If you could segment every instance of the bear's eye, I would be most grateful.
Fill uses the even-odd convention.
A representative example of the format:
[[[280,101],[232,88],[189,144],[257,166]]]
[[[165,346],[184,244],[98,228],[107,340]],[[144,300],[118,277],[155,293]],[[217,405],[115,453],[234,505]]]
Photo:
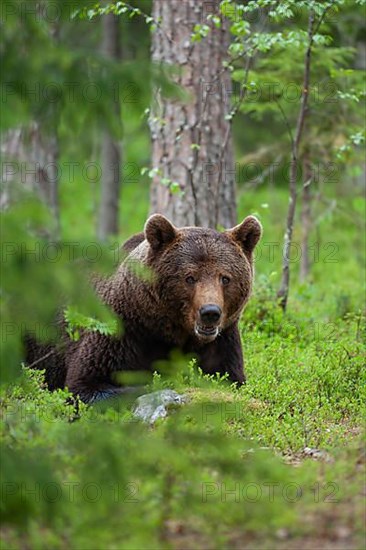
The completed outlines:
[[[187,276],[185,280],[186,280],[186,283],[190,285],[194,285],[196,281],[194,277],[192,276]]]
[[[223,286],[227,286],[230,282],[230,278],[226,276],[222,276],[221,279],[221,283],[222,281]]]

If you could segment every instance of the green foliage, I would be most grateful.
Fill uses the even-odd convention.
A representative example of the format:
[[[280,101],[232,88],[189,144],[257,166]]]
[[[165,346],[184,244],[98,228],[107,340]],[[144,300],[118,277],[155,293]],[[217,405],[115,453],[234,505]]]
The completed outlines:
[[[110,323],[103,323],[98,320],[81,314],[73,308],[67,307],[64,313],[64,317],[67,324],[67,333],[72,340],[78,341],[80,337],[80,331],[83,330],[98,332],[104,335],[115,335],[118,330],[118,325],[116,320]]]
[[[99,36],[95,32],[90,33],[92,23],[77,17],[77,7],[82,12],[90,6],[89,0],[79,0],[73,4],[62,0],[37,2],[29,0],[26,8],[15,0],[6,0],[6,24],[3,29],[0,61],[2,68],[1,88],[3,100],[7,107],[1,119],[1,129],[6,130],[36,120],[41,123],[43,132],[57,132],[63,150],[73,157],[76,141],[80,141],[81,151],[89,156],[95,154],[95,141],[100,131],[107,127],[117,139],[122,139],[123,127],[112,106],[116,98],[137,120],[146,106],[150,104],[153,87],[158,85],[164,94],[173,95],[178,93],[178,88],[166,76],[166,72],[146,59],[135,62],[108,59],[100,53]],[[87,46],[79,43],[79,35],[87,34],[93,36]],[[73,136],[73,144],[70,149],[70,131]],[[80,167],[80,152],[75,161]],[[38,12],[50,15],[44,19]],[[23,49],[24,39],[27,43],[27,48]],[[53,25],[54,13],[58,15]]]
[[[112,13],[119,16],[127,15],[131,19],[137,16],[143,17],[146,23],[149,25],[154,22],[153,18],[138,7],[120,0],[115,3],[110,3],[102,5],[101,3],[95,3],[92,8],[88,7],[88,6],[75,10],[74,15],[75,19],[77,17],[81,19],[87,19],[91,20],[97,17]]]
[[[274,158],[279,149],[290,151],[300,104],[302,96],[305,49],[310,45],[312,50],[309,96],[308,117],[302,150],[310,151],[312,162],[336,160],[346,163],[352,156],[360,160],[362,152],[359,146],[363,140],[363,123],[359,103],[365,100],[365,76],[363,70],[349,67],[354,61],[356,50],[348,45],[334,45],[333,37],[342,19],[339,14],[345,7],[344,1],[328,2],[277,2],[273,1],[253,2],[238,5],[230,0],[225,0],[221,5],[221,11],[230,20],[233,39],[229,48],[230,60],[227,64],[236,85],[232,116],[239,111],[263,123],[269,120],[279,128],[281,141],[272,145]],[[308,13],[314,13],[314,32],[310,44],[308,34]],[[246,19],[254,14],[262,23],[262,28]]]
[[[25,387],[9,389],[2,402],[4,417],[2,436],[8,450],[2,473],[6,491],[2,504],[7,524],[27,530],[30,540],[34,544],[31,526],[34,521],[53,533],[58,546],[64,537],[76,547],[86,547],[92,539],[94,546],[100,548],[113,544],[123,548],[142,547],[148,544],[165,544],[167,521],[193,522],[198,532],[218,540],[242,519],[242,506],[237,505],[237,498],[226,494],[233,486],[238,495],[247,485],[258,483],[268,493],[265,481],[277,484],[289,483],[290,478],[287,469],[267,452],[249,453],[247,443],[222,432],[220,414],[213,414],[208,404],[191,405],[151,431],[117,412],[112,421],[108,414],[95,412],[89,415],[85,407],[79,409],[80,420],[71,423],[64,404],[64,415],[60,414],[60,399],[65,393],[49,394],[43,391],[40,377],[25,371]],[[276,507],[264,494],[261,505],[252,506],[245,512],[245,524],[250,530],[260,527],[265,513],[268,530],[291,519],[293,513],[279,497]],[[45,457],[33,468],[38,451]],[[14,464],[20,465],[15,477]],[[101,518],[108,527],[101,529]],[[29,447],[29,432],[33,437]],[[143,516],[144,528],[139,527]]]
[[[25,194],[23,200],[1,214],[2,242],[1,250],[2,260],[2,273],[1,324],[2,344],[1,355],[2,383],[12,380],[19,372],[22,355],[22,340],[26,333],[31,333],[41,340],[54,340],[58,334],[55,316],[69,303],[79,310],[81,314],[99,319],[99,327],[117,323],[115,317],[104,304],[97,299],[90,285],[85,284],[89,269],[95,269],[95,264],[89,262],[82,243],[56,243],[40,236],[50,225],[50,217],[45,208],[29,194]],[[111,264],[99,246],[100,266]]]
[[[248,375],[251,379],[246,398],[256,400],[258,406],[251,409],[238,423],[247,434],[259,437],[264,445],[292,451],[299,451],[305,447],[328,448],[342,440],[346,436],[344,423],[352,419],[357,424],[366,412],[364,408],[366,382],[364,368],[364,348],[360,338],[356,339],[356,322],[309,322],[308,318],[291,317],[263,327],[260,323],[252,329],[246,338],[244,348],[249,366]],[[360,317],[362,323],[365,324],[365,317]],[[247,335],[247,325],[243,329]]]
[[[147,174],[150,179],[152,179],[156,176],[160,176],[160,184],[167,186],[172,194],[180,194],[182,197],[184,193],[181,190],[179,183],[163,176],[162,171],[158,168],[154,168],[150,169],[147,167],[143,167],[141,171],[141,175]]]

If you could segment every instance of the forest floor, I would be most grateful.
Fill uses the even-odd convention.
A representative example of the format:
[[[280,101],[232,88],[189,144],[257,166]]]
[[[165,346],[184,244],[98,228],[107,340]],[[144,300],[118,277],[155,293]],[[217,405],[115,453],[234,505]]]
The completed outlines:
[[[343,468],[343,473],[330,477],[334,480],[331,486],[321,481],[325,477],[325,470],[328,466],[323,458],[318,459],[300,456],[286,457],[286,462],[291,464],[292,468],[306,468],[305,462],[311,460],[319,461],[317,473],[314,477],[313,489],[318,483],[323,494],[313,492],[313,502],[292,504],[297,507],[296,520],[286,528],[274,529],[272,533],[268,533],[264,527],[264,534],[260,529],[249,532],[238,527],[231,532],[222,546],[212,545],[209,538],[200,536],[197,532],[191,531],[189,527],[177,522],[169,525],[169,541],[176,550],[185,550],[199,548],[228,548],[238,550],[244,549],[257,550],[361,550],[366,548],[365,521],[366,522],[365,447],[360,437],[359,430],[351,430],[346,445],[354,449],[347,457],[337,458],[337,466]],[[352,490],[340,498],[330,495],[330,489],[338,486],[353,486]],[[251,504],[247,502],[241,506],[250,506]]]

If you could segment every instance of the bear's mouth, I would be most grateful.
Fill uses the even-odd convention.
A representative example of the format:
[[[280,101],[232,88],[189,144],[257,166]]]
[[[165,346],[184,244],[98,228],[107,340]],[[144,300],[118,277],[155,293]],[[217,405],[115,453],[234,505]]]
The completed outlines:
[[[196,322],[195,327],[195,334],[200,338],[215,339],[217,336],[219,332],[219,327],[214,325],[202,325]]]

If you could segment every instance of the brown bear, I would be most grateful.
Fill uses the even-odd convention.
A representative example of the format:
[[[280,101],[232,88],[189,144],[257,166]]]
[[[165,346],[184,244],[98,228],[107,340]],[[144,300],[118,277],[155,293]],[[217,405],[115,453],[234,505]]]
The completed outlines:
[[[179,349],[184,353],[192,353],[197,356],[199,365],[203,372],[209,374],[228,374],[228,379],[240,385],[244,383],[243,359],[238,324],[239,317],[250,295],[253,279],[253,251],[261,235],[261,225],[255,217],[249,216],[239,225],[223,232],[195,227],[177,228],[161,214],[154,214],[146,221],[144,232],[130,238],[123,247],[128,254],[113,276],[97,284],[97,291],[101,297],[123,321],[123,335],[119,337],[106,336],[98,332],[85,332],[78,342],[69,342],[62,357],[58,353],[52,362],[57,364],[57,382],[53,379],[52,368],[48,367],[46,379],[51,388],[64,385],[84,401],[89,403],[125,392],[125,388],[118,385],[115,376],[120,371],[153,371],[155,362],[169,357],[171,350]],[[137,262],[145,266],[154,274],[152,278],[140,277],[133,267]]]

